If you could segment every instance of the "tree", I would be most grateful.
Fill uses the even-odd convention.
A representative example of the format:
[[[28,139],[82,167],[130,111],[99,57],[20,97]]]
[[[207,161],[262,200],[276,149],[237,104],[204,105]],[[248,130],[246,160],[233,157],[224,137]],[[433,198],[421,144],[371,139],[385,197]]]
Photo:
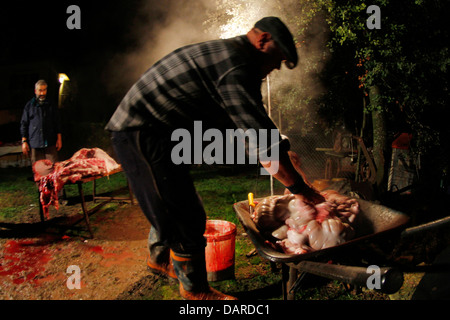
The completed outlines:
[[[360,95],[369,101],[364,108],[364,112],[372,116],[374,156],[378,172],[377,183],[380,188],[386,180],[386,168],[389,143],[397,130],[407,130],[414,134],[414,149],[425,157],[439,148],[445,150],[443,155],[448,155],[448,141],[441,139],[448,134],[448,126],[440,121],[445,115],[448,102],[448,34],[445,15],[449,5],[441,1],[373,0],[370,4],[379,6],[381,14],[381,29],[368,29],[367,22],[369,15],[366,11],[368,6],[364,0],[343,1],[333,0],[314,1],[310,14],[325,13],[331,36],[328,46],[333,55],[337,55],[341,58],[340,63],[346,66],[356,64],[357,68],[349,67],[350,76],[358,78]],[[338,74],[340,81],[348,81],[348,75]],[[404,117],[405,127],[401,129],[398,123]],[[353,52],[351,56],[345,57],[342,52]],[[339,92],[331,91],[332,95],[339,97]],[[448,166],[446,162],[439,166]],[[423,28],[425,20],[427,29]]]
[[[298,49],[300,60],[299,67],[293,71],[272,73],[270,77],[272,89],[271,97],[275,120],[278,113],[278,122],[285,132],[306,133],[317,124],[316,107],[320,106],[319,113],[332,127],[346,123],[354,134],[365,122],[372,131],[367,134],[370,138],[378,173],[377,184],[381,190],[386,183],[389,161],[390,145],[397,132],[406,131],[413,134],[413,150],[437,172],[449,168],[450,150],[448,139],[450,127],[447,123],[449,64],[447,15],[450,5],[449,1],[431,0],[371,0],[370,3],[363,0],[223,0],[218,2],[217,10],[210,13],[210,19],[204,23],[208,30],[230,30],[223,27],[229,24],[244,26],[249,21],[253,22],[266,15],[276,15],[282,17],[294,35]],[[373,11],[366,12],[370,4],[380,9],[380,29],[367,27]],[[363,115],[367,121],[362,121]]]

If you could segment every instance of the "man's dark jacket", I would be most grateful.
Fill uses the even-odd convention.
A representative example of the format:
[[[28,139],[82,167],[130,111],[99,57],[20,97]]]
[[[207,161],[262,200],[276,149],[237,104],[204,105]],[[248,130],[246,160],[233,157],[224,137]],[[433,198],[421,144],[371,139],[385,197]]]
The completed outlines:
[[[57,140],[57,134],[61,132],[59,113],[58,109],[47,100],[40,104],[39,103],[35,96],[25,106],[21,121],[20,130],[22,137],[27,138],[30,147],[34,149],[38,148],[42,148],[55,145]]]

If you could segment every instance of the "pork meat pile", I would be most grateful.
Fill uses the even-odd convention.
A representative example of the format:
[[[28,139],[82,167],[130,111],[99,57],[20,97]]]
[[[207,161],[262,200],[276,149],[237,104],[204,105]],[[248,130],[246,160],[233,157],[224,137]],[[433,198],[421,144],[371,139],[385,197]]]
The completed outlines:
[[[277,240],[275,244],[279,249],[288,254],[302,254],[338,245],[353,238],[355,233],[352,225],[356,216],[359,212],[359,204],[356,200],[340,194],[332,190],[321,192],[326,201],[315,206],[305,203],[300,200],[295,198],[292,194],[277,196],[266,197],[256,205],[252,218],[260,231],[264,234],[269,234]]]
[[[49,160],[39,160],[33,165],[34,179],[39,185],[40,199],[45,217],[49,218],[49,206],[53,204],[57,210],[59,208],[58,193],[62,190],[64,185],[69,181],[74,183],[84,178],[94,176],[107,176],[110,172],[120,168],[120,165],[104,151],[98,148],[83,148],[75,153],[70,159],[52,164]]]

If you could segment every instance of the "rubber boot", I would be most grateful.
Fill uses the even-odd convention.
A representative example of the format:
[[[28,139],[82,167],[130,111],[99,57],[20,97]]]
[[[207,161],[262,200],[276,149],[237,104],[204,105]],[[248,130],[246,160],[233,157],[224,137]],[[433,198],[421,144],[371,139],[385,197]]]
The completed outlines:
[[[159,236],[158,232],[152,227],[151,227],[148,240],[149,255],[147,256],[147,260],[146,262],[148,270],[156,274],[168,277],[175,279],[177,278],[174,269],[172,261],[170,257],[170,249],[161,242]]]
[[[181,254],[170,251],[170,253],[173,263],[174,269],[180,284],[180,295],[187,300],[237,300],[236,298],[222,293],[209,286],[207,279],[206,262],[204,253],[194,254]]]
[[[153,273],[161,276],[168,277],[175,279],[177,279],[177,277],[171,260],[168,262],[159,263],[159,264],[152,261],[150,254],[147,256],[147,260],[146,262],[148,270]]]

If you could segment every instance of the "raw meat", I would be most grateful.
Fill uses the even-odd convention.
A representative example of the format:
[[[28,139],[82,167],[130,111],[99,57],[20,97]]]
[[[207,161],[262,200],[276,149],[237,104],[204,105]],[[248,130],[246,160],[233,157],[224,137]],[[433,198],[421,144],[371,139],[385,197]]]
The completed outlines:
[[[258,213],[254,218],[259,229],[264,233],[270,231],[272,236],[277,239],[276,243],[285,253],[292,254],[300,254],[335,246],[343,243],[351,239],[354,235],[354,230],[351,225],[359,211],[359,205],[356,199],[353,199],[330,190],[322,193],[326,201],[316,205],[306,204],[292,195],[274,196],[265,198],[260,202],[261,208],[256,207]]]
[[[347,228],[351,228],[348,224],[344,225],[340,219],[336,218],[327,219],[320,223],[316,220],[311,220],[308,224],[305,230],[304,234],[308,236],[309,244],[311,248],[315,250],[319,250],[330,247],[338,245],[344,243],[349,232],[345,232]]]
[[[327,190],[321,193],[325,198],[326,202],[329,203],[334,207],[341,217],[346,217],[349,223],[353,223],[354,220],[359,211],[359,204],[356,199],[353,199],[346,196],[342,195],[337,192],[333,190]]]
[[[281,240],[286,238],[287,236],[287,232],[289,229],[290,228],[286,225],[284,225],[272,232],[272,236],[277,239]]]
[[[49,160],[39,160],[33,166],[34,177],[35,181],[39,183],[40,200],[44,211],[44,215],[48,218],[49,206],[52,205],[59,209],[58,194],[62,189],[65,183],[69,181],[73,183],[86,177],[95,176],[107,176],[110,172],[120,168],[120,165],[105,152],[98,148],[87,149],[83,148],[74,154],[70,159],[52,164]]]
[[[290,215],[288,205],[293,198],[293,195],[286,195],[282,196],[274,196],[266,197],[255,206],[254,215],[252,218],[261,230],[271,232],[284,225],[285,221]]]
[[[288,208],[289,208],[290,216],[285,222],[290,228],[296,230],[300,232],[307,223],[312,220],[316,218],[317,212],[316,208],[297,199],[293,198],[289,203]]]

